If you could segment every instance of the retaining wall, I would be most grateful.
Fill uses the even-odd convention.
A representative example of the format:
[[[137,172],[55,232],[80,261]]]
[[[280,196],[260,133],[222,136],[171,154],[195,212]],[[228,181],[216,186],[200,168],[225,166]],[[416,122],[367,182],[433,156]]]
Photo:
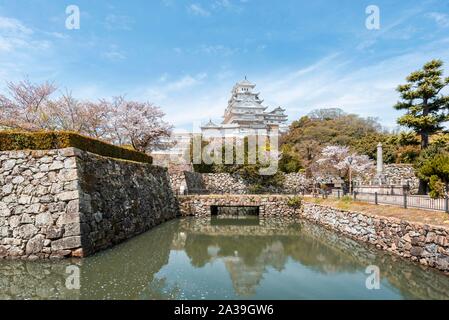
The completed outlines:
[[[39,151],[0,151],[0,258],[12,258],[35,259],[41,258],[82,257],[106,248],[145,231],[162,222],[175,217],[179,214],[179,207],[171,188],[168,173],[165,169],[147,164],[106,158],[73,148]]]
[[[375,216],[370,214],[343,210],[308,202],[304,202],[302,217],[339,232],[356,240],[374,245],[378,248],[427,266],[433,267],[449,273],[449,228],[445,227],[433,226],[401,220],[396,218]]]
[[[186,216],[204,216],[211,215],[211,206],[218,206],[251,207],[259,207],[259,216],[299,216],[301,209],[290,206],[289,201],[293,196],[281,195],[224,195],[197,195],[179,196],[179,199],[181,215]]]

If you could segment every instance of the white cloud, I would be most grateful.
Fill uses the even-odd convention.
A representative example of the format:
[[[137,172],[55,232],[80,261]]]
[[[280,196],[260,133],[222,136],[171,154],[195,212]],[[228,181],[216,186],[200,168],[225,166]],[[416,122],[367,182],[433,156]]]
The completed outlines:
[[[158,79],[156,84],[134,90],[134,94],[131,95],[146,99],[156,103],[162,104],[166,102],[166,101],[183,94],[190,93],[190,89],[202,83],[207,77],[207,73],[200,73],[194,76],[190,75],[186,75],[170,82],[168,74],[164,74]]]
[[[44,33],[52,37],[59,39],[68,39],[69,37],[68,35],[58,32],[46,32]]]
[[[445,28],[449,27],[449,15],[447,14],[436,12],[430,12],[432,13],[428,13],[427,16],[428,17],[432,19],[441,27]]]
[[[132,25],[134,24],[134,20],[128,16],[124,15],[120,15],[114,14],[111,13],[106,16],[105,21],[105,25],[107,29],[112,30],[125,30],[127,31],[132,29]]]
[[[193,14],[196,15],[206,17],[206,16],[210,16],[210,11],[207,10],[203,8],[200,4],[194,3],[195,4],[190,4],[188,7],[188,11]]]
[[[5,17],[0,16],[0,32],[5,32],[17,34],[32,34],[33,32],[30,28],[26,27],[23,23],[18,20],[13,18]]]
[[[119,50],[118,46],[114,45],[110,45],[109,50],[103,53],[103,57],[104,57],[109,60],[115,62],[113,61],[118,61],[126,59],[126,55],[120,50]]]
[[[201,45],[197,52],[207,54],[229,56],[236,54],[239,50],[238,48],[233,48],[223,45]]]
[[[0,16],[0,52],[10,52],[18,48],[27,47],[31,45],[31,36],[33,32],[30,28],[26,27],[23,23],[16,19],[7,17]],[[40,43],[35,43],[39,48],[43,45]]]
[[[196,85],[200,83],[207,77],[207,73],[200,73],[199,75],[193,76],[187,75],[176,81],[168,84],[165,87],[165,91],[170,92],[182,90]]]

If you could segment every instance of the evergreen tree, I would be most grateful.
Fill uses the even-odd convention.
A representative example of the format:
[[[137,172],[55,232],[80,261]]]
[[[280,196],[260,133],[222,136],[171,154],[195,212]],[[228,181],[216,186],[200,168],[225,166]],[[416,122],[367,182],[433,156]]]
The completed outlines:
[[[449,121],[449,96],[445,96],[441,94],[441,90],[449,84],[449,78],[443,78],[442,60],[433,60],[426,63],[421,70],[413,72],[406,78],[407,84],[398,86],[397,90],[401,96],[401,100],[393,107],[398,110],[406,110],[406,114],[398,118],[398,124],[405,126],[414,130],[421,138],[421,149],[424,150],[429,146],[429,136],[442,130],[444,122]],[[420,179],[419,192],[421,194],[427,193],[427,181]]]
[[[406,110],[406,114],[402,116],[398,119],[398,124],[405,126],[412,129],[420,135],[421,139],[421,149],[428,148],[430,135],[435,133],[443,129],[443,123],[449,120],[449,96],[440,95],[441,90],[449,84],[449,78],[443,78],[443,72],[442,67],[444,63],[440,60],[432,60],[424,65],[423,69],[411,73],[407,78],[407,84],[401,85],[397,88],[402,100],[393,107],[398,110]]]

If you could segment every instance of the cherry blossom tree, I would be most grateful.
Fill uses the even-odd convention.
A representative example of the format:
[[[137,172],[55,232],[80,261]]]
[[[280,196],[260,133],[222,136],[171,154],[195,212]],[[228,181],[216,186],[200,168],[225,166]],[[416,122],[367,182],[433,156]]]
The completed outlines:
[[[333,177],[339,177],[346,181],[348,180],[349,170],[357,174],[369,171],[374,168],[374,164],[372,160],[370,160],[368,156],[355,153],[351,153],[349,147],[343,146],[327,146],[321,150],[321,157],[316,161],[315,174],[316,177],[326,178]]]
[[[48,82],[41,84],[33,84],[27,79],[18,83],[8,82],[7,85],[8,97],[0,95],[0,126],[11,128],[27,130],[52,129],[51,120],[48,111],[48,103],[51,95],[56,91],[56,87],[52,84]]]
[[[171,145],[168,141],[172,131],[172,126],[163,120],[164,114],[161,109],[148,102],[127,101],[124,97],[117,97],[109,101],[104,99],[96,102],[79,100],[73,97],[72,93],[67,91],[56,98],[51,97],[57,90],[55,86],[47,82],[42,84],[34,84],[27,80],[17,83],[8,83],[8,96],[0,95],[0,128],[9,128],[29,131],[46,130],[62,130],[76,132],[96,138],[105,140],[118,145],[130,145],[137,150],[144,152],[150,152],[155,149],[164,149]]]
[[[130,144],[133,148],[142,152],[150,152],[155,149],[164,149],[171,145],[167,140],[171,135],[173,126],[163,120],[164,114],[161,109],[148,102],[127,101],[122,97],[117,97],[113,99],[112,115],[109,121],[110,127],[109,131],[112,142],[119,144]]]

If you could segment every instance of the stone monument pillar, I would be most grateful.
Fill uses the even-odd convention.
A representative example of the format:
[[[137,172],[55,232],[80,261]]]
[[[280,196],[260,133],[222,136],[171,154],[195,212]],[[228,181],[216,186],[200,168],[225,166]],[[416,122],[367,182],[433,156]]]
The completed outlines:
[[[379,142],[378,146],[377,147],[377,161],[376,180],[377,180],[379,185],[385,184],[385,177],[383,172],[384,168],[383,163],[383,152],[382,143]]]

